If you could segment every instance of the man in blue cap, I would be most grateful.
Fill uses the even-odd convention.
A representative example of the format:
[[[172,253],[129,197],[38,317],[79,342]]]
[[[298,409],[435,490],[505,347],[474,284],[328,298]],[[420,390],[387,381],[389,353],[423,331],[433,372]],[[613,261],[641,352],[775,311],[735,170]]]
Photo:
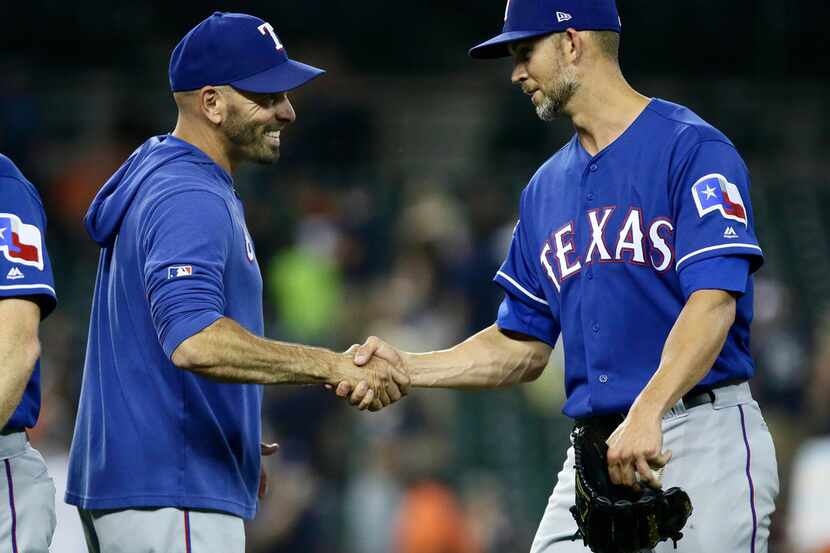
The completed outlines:
[[[541,120],[569,117],[576,131],[572,139],[541,166],[522,193],[511,249],[494,279],[506,293],[495,324],[450,350],[417,354],[402,352],[372,336],[356,353],[356,364],[378,356],[409,372],[413,386],[470,388],[499,386],[532,379],[541,373],[561,333],[565,358],[566,401],[563,410],[581,428],[601,428],[608,444],[607,463],[611,481],[624,486],[679,486],[689,493],[694,510],[676,547],[679,553],[765,551],[779,483],[772,440],[747,383],[756,370],[748,349],[753,303],[752,275],[764,261],[754,230],[747,168],[729,138],[683,106],[639,94],[623,78],[618,59],[620,21],[614,0],[509,0],[502,33],[470,50],[472,58],[513,57],[512,81],[528,94]],[[531,548],[532,553],[587,552],[569,509],[575,500],[574,449],[570,448]],[[365,408],[362,391],[341,383],[336,392]],[[672,551],[672,543],[664,540],[655,551]],[[614,536],[600,536],[615,550]]]
[[[271,23],[246,14],[214,13],[190,31],[172,51],[169,81],[180,113],[173,133],[155,137],[141,145],[99,191],[84,220],[88,233],[102,247],[96,281],[80,403],[70,457],[66,501],[79,507],[90,551],[98,553],[194,552],[243,553],[245,546],[243,519],[252,519],[265,486],[259,455],[273,453],[276,445],[260,447],[262,384],[307,384],[365,380],[362,368],[355,367],[350,356],[321,349],[263,339],[262,279],[241,203],[231,177],[242,162],[274,163],[279,157],[281,131],[296,118],[287,94],[324,71],[289,59]],[[388,405],[407,392],[408,377],[380,359],[367,383],[378,406]]]

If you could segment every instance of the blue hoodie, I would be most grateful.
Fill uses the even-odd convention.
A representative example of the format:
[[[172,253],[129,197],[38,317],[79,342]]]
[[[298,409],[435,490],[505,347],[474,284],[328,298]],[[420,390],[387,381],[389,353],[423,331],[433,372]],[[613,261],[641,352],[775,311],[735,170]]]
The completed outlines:
[[[66,502],[85,509],[116,509],[167,507],[215,510],[246,518],[254,517],[260,465],[260,418],[262,389],[260,385],[219,383],[174,366],[170,357],[179,344],[222,317],[229,317],[256,335],[263,335],[262,280],[242,208],[229,175],[199,149],[168,134],[150,139],[134,152],[97,194],[84,220],[88,234],[102,247],[94,294],[80,402],[70,456]]]

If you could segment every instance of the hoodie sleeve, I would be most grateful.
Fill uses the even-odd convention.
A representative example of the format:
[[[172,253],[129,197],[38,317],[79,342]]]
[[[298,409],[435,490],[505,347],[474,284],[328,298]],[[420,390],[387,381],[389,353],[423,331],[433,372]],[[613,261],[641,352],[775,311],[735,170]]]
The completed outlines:
[[[152,318],[161,346],[169,358],[180,343],[225,315],[224,272],[233,239],[234,228],[226,203],[219,195],[203,190],[189,190],[173,194],[159,201],[148,216],[144,226],[144,284]]]

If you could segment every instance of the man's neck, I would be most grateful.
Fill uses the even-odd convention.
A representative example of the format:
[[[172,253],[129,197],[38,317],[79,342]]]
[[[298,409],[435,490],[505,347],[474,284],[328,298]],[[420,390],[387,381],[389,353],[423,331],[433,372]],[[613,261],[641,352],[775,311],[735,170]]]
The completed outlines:
[[[651,100],[634,90],[619,73],[593,80],[586,79],[568,106],[569,113],[582,145],[589,154],[594,156],[621,136],[643,111]]]
[[[190,123],[186,120],[179,118],[176,126],[171,135],[196,147],[203,152],[230,175],[233,175],[234,164],[220,140],[214,133],[200,125],[195,125]]]

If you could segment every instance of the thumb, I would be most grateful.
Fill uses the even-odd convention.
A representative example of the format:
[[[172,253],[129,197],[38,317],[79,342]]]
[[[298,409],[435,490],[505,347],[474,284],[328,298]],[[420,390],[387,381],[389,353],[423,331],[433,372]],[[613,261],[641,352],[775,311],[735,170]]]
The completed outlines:
[[[374,353],[376,349],[375,344],[368,340],[366,343],[360,346],[356,351],[354,358],[354,363],[360,366],[365,365],[370,359]]]
[[[672,457],[672,450],[667,450],[649,461],[649,465],[655,468],[661,468],[667,464]]]

